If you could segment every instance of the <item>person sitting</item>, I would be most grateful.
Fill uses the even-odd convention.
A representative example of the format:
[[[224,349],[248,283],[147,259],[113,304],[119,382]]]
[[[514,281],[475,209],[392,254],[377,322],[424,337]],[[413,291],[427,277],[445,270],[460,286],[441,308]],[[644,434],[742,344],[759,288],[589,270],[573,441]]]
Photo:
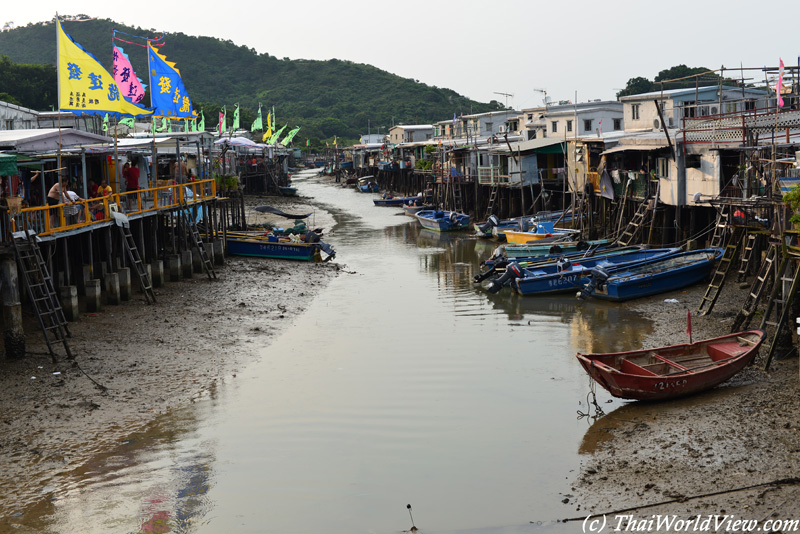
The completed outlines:
[[[95,198],[99,196],[99,187],[93,179],[88,180],[88,197],[91,198]]]

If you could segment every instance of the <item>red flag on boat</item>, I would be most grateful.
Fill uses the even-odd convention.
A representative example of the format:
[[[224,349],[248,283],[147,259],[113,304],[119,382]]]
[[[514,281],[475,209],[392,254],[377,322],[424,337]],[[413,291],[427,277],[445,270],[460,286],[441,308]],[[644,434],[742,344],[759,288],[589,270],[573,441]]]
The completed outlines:
[[[692,341],[692,329],[691,312],[688,308],[687,310],[687,327],[686,332],[689,336],[690,340],[690,344]]]

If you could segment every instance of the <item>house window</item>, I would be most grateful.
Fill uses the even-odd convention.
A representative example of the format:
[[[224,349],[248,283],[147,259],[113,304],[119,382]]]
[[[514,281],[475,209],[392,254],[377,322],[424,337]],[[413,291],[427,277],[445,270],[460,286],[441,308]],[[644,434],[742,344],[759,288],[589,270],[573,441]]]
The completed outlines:
[[[587,132],[591,132],[592,130],[592,126],[593,120],[589,119],[586,119],[582,122],[584,122],[584,131]]]
[[[534,120],[532,119],[533,115],[532,114],[528,114],[527,116],[527,120],[530,121]]]
[[[668,159],[666,158],[656,158],[656,173],[659,178],[668,178],[669,174]]]
[[[613,120],[613,130],[617,131],[622,129],[622,119],[616,118],[614,119]]]
[[[491,132],[492,134],[493,125],[494,124],[490,122],[486,122],[485,125],[485,132],[490,134]]]
[[[572,130],[572,120],[567,120],[566,123],[566,130],[567,132],[571,132]],[[552,130],[555,131],[555,130],[556,129]]]
[[[551,130],[554,134],[555,133],[558,131],[557,124],[558,126],[558,122],[556,121],[552,121],[551,124]]]
[[[744,103],[744,110],[749,111],[755,110],[756,109],[754,100],[746,100]]]
[[[701,156],[698,154],[686,154],[686,168],[701,168]]]
[[[726,113],[735,113],[738,111],[736,103],[726,103]]]
[[[640,108],[640,104],[632,104],[631,108],[632,110],[632,119],[637,121],[640,117],[640,113],[639,108]]]

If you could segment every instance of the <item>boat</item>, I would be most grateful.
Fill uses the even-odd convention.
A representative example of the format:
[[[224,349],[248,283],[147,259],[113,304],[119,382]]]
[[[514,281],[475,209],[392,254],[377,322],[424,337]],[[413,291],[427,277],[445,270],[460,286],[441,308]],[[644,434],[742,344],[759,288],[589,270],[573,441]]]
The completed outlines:
[[[765,332],[761,330],[749,330],[697,342],[625,352],[589,354],[577,353],[577,358],[590,377],[615,396],[625,399],[644,400],[666,400],[710,389],[729,379],[754,360],[765,337]]]
[[[331,246],[319,240],[319,235],[313,232],[306,232],[304,242],[297,237],[281,237],[273,234],[237,233],[228,232],[226,236],[226,242],[227,254],[232,255],[307,261],[329,261],[335,257],[335,252]],[[323,260],[322,256],[323,252],[327,255]]]
[[[722,256],[724,249],[711,248],[679,253],[656,259],[642,264],[605,269],[598,267],[592,269],[590,281],[580,290],[579,297],[584,298],[588,296],[615,301],[623,301],[662,293],[682,288],[704,280],[709,274],[714,265]]]
[[[396,207],[403,206],[409,203],[414,203],[418,200],[422,200],[422,196],[394,197],[389,194],[385,194],[380,198],[373,199],[373,201],[375,206],[394,206]]]
[[[526,244],[552,237],[561,237],[571,239],[577,239],[580,235],[580,230],[555,228],[552,222],[538,222],[528,230],[526,229],[527,221],[523,219],[521,230],[506,229],[504,232],[506,241],[513,244]]]
[[[298,191],[296,187],[286,186],[279,186],[279,191],[281,196],[297,196]]]
[[[452,211],[432,210],[422,210],[415,214],[416,218],[424,228],[439,232],[464,230],[469,227],[469,215]]]
[[[637,265],[673,254],[680,253],[680,248],[662,248],[660,249],[645,249],[621,252],[613,254],[580,258],[563,258],[555,262],[550,262],[525,268],[516,263],[510,263],[505,274],[491,283],[487,290],[491,292],[498,292],[505,284],[510,284],[515,293],[525,296],[549,294],[561,292],[574,291],[584,286],[588,281],[592,268],[614,268]]]
[[[359,179],[356,187],[360,192],[365,193],[373,193],[379,191],[379,185],[374,180],[374,176],[366,176]]]
[[[426,211],[435,210],[437,206],[425,204],[405,204],[403,207],[404,212],[406,215],[415,216],[418,212],[422,211]]]
[[[602,246],[609,244],[611,239],[590,240],[588,241],[564,239],[563,237],[559,239],[551,239],[539,240],[538,244],[522,245],[506,245],[504,248],[504,253],[508,259],[532,258],[532,257],[552,254],[574,252]]]

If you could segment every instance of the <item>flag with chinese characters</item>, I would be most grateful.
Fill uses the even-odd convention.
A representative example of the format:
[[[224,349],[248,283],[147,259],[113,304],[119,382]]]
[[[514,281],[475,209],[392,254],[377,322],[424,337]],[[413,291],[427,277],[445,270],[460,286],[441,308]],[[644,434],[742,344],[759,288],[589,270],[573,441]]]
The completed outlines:
[[[133,118],[129,117],[119,121],[119,125],[124,125],[132,129],[135,128],[135,123]]]
[[[256,120],[255,120],[251,126],[251,132],[253,132],[257,130],[261,130],[263,129],[263,125],[261,105],[259,104],[258,112]]]
[[[103,115],[107,113],[116,117],[122,115],[145,116],[152,114],[152,111],[124,99],[112,75],[90,54],[65,33],[59,20],[57,20],[58,72],[60,90],[58,103],[60,111],[67,111],[77,114]]]
[[[135,73],[127,55],[121,47],[115,45],[113,48],[113,71],[114,79],[121,92],[123,98],[131,102],[139,104],[143,100],[145,92],[145,87]]]
[[[282,145],[287,146],[288,146],[288,144],[298,132],[300,129],[300,127],[297,127],[289,132],[286,136],[281,142]]]
[[[239,118],[239,104],[236,104],[236,108],[234,112],[234,115],[233,122],[231,130],[234,131],[238,129],[239,129],[240,125]]]
[[[108,113],[106,113],[103,119],[102,131],[107,132],[108,132],[109,128],[109,117]]]
[[[782,97],[782,91],[784,72],[784,62],[779,58],[779,75],[776,89],[777,97],[777,105],[780,109],[784,107],[784,101]]]
[[[218,130],[218,134],[221,135],[227,131],[226,126],[226,111],[224,107],[223,108],[221,112],[220,110],[219,117]]]
[[[151,89],[151,104],[155,111],[156,116],[173,119],[182,118],[194,118],[197,114],[193,111],[191,100],[181,78],[175,63],[167,61],[165,56],[160,55],[153,45],[148,42],[148,55]]]

